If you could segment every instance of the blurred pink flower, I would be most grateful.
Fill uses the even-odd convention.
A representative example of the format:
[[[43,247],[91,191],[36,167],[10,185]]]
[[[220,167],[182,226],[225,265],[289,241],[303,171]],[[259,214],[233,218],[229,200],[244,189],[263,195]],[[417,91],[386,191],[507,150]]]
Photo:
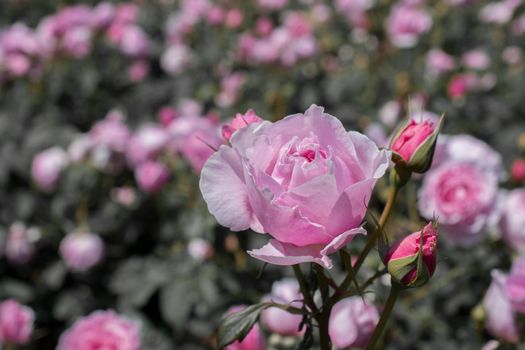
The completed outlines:
[[[487,52],[481,49],[475,49],[477,50],[472,50],[465,53],[462,57],[462,64],[467,68],[477,70],[483,70],[487,69],[490,65],[490,58],[487,53]]]
[[[279,10],[283,8],[288,4],[288,0],[257,0],[258,5],[262,8],[268,10]]]
[[[263,248],[249,251],[250,255],[260,260],[279,265],[288,265],[311,261],[330,268],[332,263],[328,255],[338,250],[358,234],[365,234],[365,230],[360,226],[366,211],[366,206],[376,181],[383,175],[389,165],[390,153],[384,150],[380,151],[374,143],[365,136],[356,132],[347,133],[338,119],[325,113],[322,107],[313,105],[303,114],[291,115],[275,123],[265,122],[250,125],[237,131],[230,140],[232,147],[223,145],[206,163],[201,174],[200,187],[209,210],[221,224],[235,231],[251,228],[255,231],[269,233],[272,238]]]
[[[422,188],[420,190],[418,204],[421,215],[430,220],[435,217],[439,218],[440,228],[446,239],[454,244],[465,246],[471,245],[481,240],[483,231],[493,210],[498,190],[498,176],[493,172],[484,170],[472,162],[456,162],[452,161],[444,163],[436,169],[431,169],[425,176]]]
[[[33,160],[31,171],[32,177],[36,184],[43,190],[49,192],[54,190],[58,182],[62,170],[68,165],[69,161],[67,153],[59,147],[55,146],[37,154]]]
[[[525,253],[525,189],[515,189],[504,195],[499,224],[503,238],[511,248],[515,249],[522,253]]]
[[[175,119],[178,115],[177,110],[170,106],[164,106],[159,110],[157,114],[158,118],[159,121],[162,126],[165,127],[169,126]]]
[[[364,348],[369,340],[379,320],[379,314],[375,306],[364,301],[362,297],[354,296],[342,300],[335,304],[332,309],[329,320],[329,335],[335,347],[339,349],[348,348]]]
[[[133,62],[131,66],[128,68],[128,76],[130,80],[130,81],[137,82],[141,82],[148,75],[150,70],[150,66],[148,62],[144,60],[138,60],[134,62]]]
[[[432,25],[432,18],[428,12],[419,7],[407,5],[401,2],[393,6],[393,7],[385,23],[386,30],[393,44],[400,48],[409,48],[415,46],[418,42],[420,37],[425,33],[429,31]]]
[[[191,50],[186,46],[182,44],[176,44],[168,47],[164,52],[161,57],[161,66],[166,72],[174,75],[182,73],[184,69],[190,66],[193,54]]]
[[[485,326],[492,335],[508,342],[515,343],[519,341],[518,331],[514,312],[508,297],[505,285],[508,277],[498,270],[493,270],[491,274],[492,276],[492,282],[487,292],[483,301],[483,305],[486,313]]]
[[[168,182],[170,178],[170,171],[167,166],[162,163],[152,160],[148,160],[144,162],[139,164],[135,169],[135,177],[139,188],[147,193],[155,193],[161,190]]]
[[[130,320],[111,311],[95,311],[89,315],[76,321],[73,326],[61,335],[57,348],[57,350],[94,350],[101,349],[124,350],[139,350],[141,347],[140,325],[136,322]]]
[[[190,163],[195,171],[199,174],[207,159],[214,153],[214,149],[218,148],[222,143],[219,133],[219,127],[213,119],[186,114],[176,119],[169,127],[169,132],[173,139],[173,147],[185,157]]]
[[[26,344],[30,340],[33,330],[33,325],[35,317],[33,310],[31,308],[22,305],[15,300],[9,299],[0,303],[0,344],[7,345],[12,344],[19,345]]]
[[[62,257],[67,266],[74,272],[85,272],[100,262],[102,258],[104,248],[104,244],[101,238],[97,234],[86,232],[75,232],[67,235],[63,238],[60,244],[59,250]]]
[[[131,165],[135,166],[145,161],[153,159],[163,151],[169,140],[169,135],[165,129],[155,124],[144,124],[133,134],[129,140],[127,147],[126,154],[128,160]]]
[[[30,261],[34,253],[35,248],[29,236],[30,232],[28,228],[24,224],[20,223],[15,223],[10,226],[5,248],[5,252],[7,260],[11,263],[20,265],[26,263]]]
[[[511,177],[514,182],[519,183],[525,182],[525,160],[523,159],[518,159],[513,162],[511,169]]]
[[[439,49],[431,49],[427,54],[426,61],[427,69],[434,74],[442,74],[450,71],[455,68],[455,62],[454,57],[450,55]]]
[[[263,311],[261,316],[262,324],[270,331],[285,336],[295,336],[300,335],[304,332],[299,330],[300,325],[302,321],[302,315],[292,314],[284,310],[275,307],[271,307]],[[279,281],[273,282],[271,294],[266,296],[264,300],[286,305],[302,308],[303,304],[303,297],[300,291],[298,282],[292,278],[286,278]]]

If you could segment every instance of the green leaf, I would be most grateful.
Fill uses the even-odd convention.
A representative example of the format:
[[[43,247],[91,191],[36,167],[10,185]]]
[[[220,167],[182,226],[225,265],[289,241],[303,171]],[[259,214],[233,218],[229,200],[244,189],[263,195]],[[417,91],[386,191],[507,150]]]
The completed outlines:
[[[241,341],[249,332],[255,323],[256,323],[261,312],[272,305],[272,303],[261,303],[257,304],[251,305],[236,313],[226,316],[223,320],[217,332],[217,345],[219,349],[223,349],[223,348],[237,340]]]

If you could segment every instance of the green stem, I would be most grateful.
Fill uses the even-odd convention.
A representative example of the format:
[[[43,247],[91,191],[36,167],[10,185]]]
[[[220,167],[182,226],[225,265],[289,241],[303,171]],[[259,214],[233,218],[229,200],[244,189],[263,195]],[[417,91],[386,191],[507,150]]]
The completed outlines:
[[[394,306],[399,292],[399,288],[397,285],[393,284],[390,291],[385,307],[382,313],[379,321],[376,327],[372,336],[369,341],[365,350],[374,350],[378,342],[381,338]]]
[[[368,255],[375,245],[389,217],[396,199],[397,193],[399,189],[396,185],[392,184],[390,188],[388,197],[387,202],[384,208],[380,218],[378,226],[367,243],[365,247],[359,256],[355,264],[353,269],[353,273],[348,273],[344,280],[340,286],[341,291],[346,291],[350,285],[352,281],[357,274],[364,261]]]
[[[317,321],[319,328],[321,350],[330,350],[330,339],[328,329],[329,316],[331,308],[331,304],[329,300],[328,300],[323,307],[323,312],[320,312],[316,305],[308,288],[306,281],[299,265],[293,265],[294,273],[298,281],[302,295],[303,294],[305,304],[309,307],[312,313],[312,317]]]
[[[298,281],[300,288],[301,292],[303,295],[304,301],[306,305],[310,308],[314,316],[318,314],[320,312],[315,304],[315,303],[308,287],[306,281],[299,265],[292,265],[295,276]]]
[[[13,344],[9,343],[8,343],[4,345],[3,349],[6,350],[15,350],[15,348]]]

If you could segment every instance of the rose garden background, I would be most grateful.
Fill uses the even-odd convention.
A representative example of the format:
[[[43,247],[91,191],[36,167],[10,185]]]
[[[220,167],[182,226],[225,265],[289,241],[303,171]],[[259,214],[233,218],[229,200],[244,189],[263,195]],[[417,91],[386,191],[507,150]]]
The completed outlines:
[[[520,349],[524,347],[525,266],[520,256],[525,250],[525,6],[521,0],[484,1],[480,0],[317,0],[57,1],[5,0],[0,3],[0,307],[0,343],[3,349],[215,349],[217,330],[225,313],[266,300],[305,309],[292,267],[265,264],[245,253],[265,246],[269,236],[220,221],[200,179],[201,171],[213,178],[215,171],[201,170],[209,156],[240,139],[238,129],[265,119],[278,125],[285,116],[298,113],[323,115],[311,105],[324,106],[324,112],[339,118],[347,130],[358,130],[375,142],[377,159],[387,155],[391,137],[405,118],[436,123],[445,114],[430,170],[413,176],[400,192],[384,229],[393,241],[419,231],[435,218],[438,224],[437,266],[431,279],[423,286],[400,293],[378,349]],[[386,303],[391,280],[374,246],[354,281],[364,289],[332,308],[329,331],[333,348],[365,348]],[[292,349],[320,348],[314,321],[273,307],[266,309],[244,342],[230,345],[230,349]],[[306,262],[301,267],[316,304],[321,305],[324,293],[318,277],[325,276],[338,285],[347,277],[346,253],[354,264],[388,202],[389,177],[380,173],[363,222],[368,235],[357,235],[340,254],[331,254],[332,267]],[[266,149],[254,154],[256,158],[275,151]],[[302,203],[320,204],[307,195]],[[286,219],[278,229],[289,230]],[[327,155],[315,148],[316,157]],[[328,216],[336,225],[340,217]]]

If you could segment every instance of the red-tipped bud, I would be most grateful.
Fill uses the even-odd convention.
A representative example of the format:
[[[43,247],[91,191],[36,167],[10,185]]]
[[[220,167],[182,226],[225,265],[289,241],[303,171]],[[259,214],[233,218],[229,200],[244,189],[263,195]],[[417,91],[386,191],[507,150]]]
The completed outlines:
[[[434,272],[436,268],[437,249],[437,231],[433,224],[429,223],[420,231],[411,234],[401,239],[389,248],[384,260],[385,265],[395,281],[403,286],[412,287],[420,286],[427,282]]]
[[[259,123],[263,121],[251,108],[245,114],[237,113],[235,118],[231,119],[228,123],[222,126],[222,135],[226,141],[229,141],[234,132],[247,126],[254,123]]]

